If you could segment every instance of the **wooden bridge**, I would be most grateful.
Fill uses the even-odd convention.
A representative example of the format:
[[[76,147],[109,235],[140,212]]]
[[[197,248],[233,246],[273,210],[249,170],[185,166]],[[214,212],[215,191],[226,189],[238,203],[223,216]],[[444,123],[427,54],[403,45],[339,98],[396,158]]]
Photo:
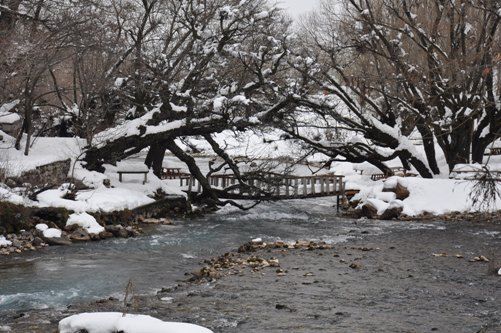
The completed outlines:
[[[345,198],[344,176],[330,174],[326,175],[296,176],[273,174],[267,174],[260,177],[254,177],[251,175],[242,176],[245,180],[245,184],[249,185],[249,190],[239,185],[238,180],[232,175],[213,175],[208,177],[208,181],[212,187],[221,191],[223,199],[260,200],[274,200],[299,199],[320,197],[337,196],[338,208],[341,198]],[[189,195],[196,195],[202,193],[202,187],[195,177],[189,176],[180,177],[180,186]]]

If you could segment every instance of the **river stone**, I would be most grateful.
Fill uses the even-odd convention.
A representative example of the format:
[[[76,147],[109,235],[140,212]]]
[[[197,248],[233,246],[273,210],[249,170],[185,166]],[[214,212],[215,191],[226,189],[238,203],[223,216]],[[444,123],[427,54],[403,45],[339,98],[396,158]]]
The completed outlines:
[[[374,205],[369,202],[366,202],[362,207],[362,216],[364,216],[371,219],[377,216],[377,209]]]
[[[400,200],[403,200],[409,197],[410,193],[408,189],[399,183],[397,183],[397,185],[394,190],[396,194],[396,198]]]
[[[35,237],[33,241],[32,242],[33,245],[37,247],[42,246],[43,244],[43,240],[39,237]]]
[[[393,207],[386,209],[384,213],[380,216],[380,219],[385,220],[398,219],[401,214],[403,210],[403,207]]]
[[[129,236],[129,235],[128,231],[123,228],[118,230],[118,236],[116,237],[124,238],[128,238]]]
[[[51,238],[43,237],[43,239],[47,244],[52,245],[71,245],[72,243],[70,239],[65,236],[61,237],[55,238]]]
[[[23,246],[22,242],[16,238],[11,240],[12,244],[13,247],[18,248],[22,248]]]
[[[76,241],[89,241],[91,238],[89,234],[86,230],[80,228],[78,229],[73,231],[69,236],[71,240]]]
[[[96,241],[101,240],[101,236],[100,238],[99,234],[90,234],[90,239],[94,241]]]
[[[383,192],[394,192],[396,195],[396,199],[400,200],[404,200],[409,197],[410,193],[408,189],[404,186],[403,187],[398,181],[394,187],[386,188],[383,189]]]
[[[108,231],[101,231],[103,232],[99,233],[99,237],[102,239],[114,238],[114,234]]]
[[[105,227],[105,231],[112,233],[115,237],[120,237],[120,231],[125,229],[120,225],[106,225]]]

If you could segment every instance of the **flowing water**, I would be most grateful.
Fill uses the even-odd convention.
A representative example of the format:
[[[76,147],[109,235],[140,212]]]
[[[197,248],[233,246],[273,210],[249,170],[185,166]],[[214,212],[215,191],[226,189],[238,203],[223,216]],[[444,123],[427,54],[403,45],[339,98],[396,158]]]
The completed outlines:
[[[115,239],[98,242],[81,243],[63,247],[51,247],[38,252],[0,258],[0,317],[10,311],[24,311],[43,308],[60,308],[75,302],[121,295],[128,281],[132,280],[136,293],[152,293],[161,288],[175,284],[177,280],[185,278],[184,273],[199,268],[201,260],[233,249],[255,237],[261,237],[266,240],[278,240],[315,239],[335,243],[342,242],[351,237],[361,237],[365,233],[381,233],[397,228],[446,228],[441,224],[428,225],[424,224],[415,225],[399,222],[362,222],[337,217],[333,199],[295,200],[264,204],[246,212],[226,208],[217,213],[190,220],[176,220],[174,226],[161,226],[153,227],[140,237],[132,239]]]

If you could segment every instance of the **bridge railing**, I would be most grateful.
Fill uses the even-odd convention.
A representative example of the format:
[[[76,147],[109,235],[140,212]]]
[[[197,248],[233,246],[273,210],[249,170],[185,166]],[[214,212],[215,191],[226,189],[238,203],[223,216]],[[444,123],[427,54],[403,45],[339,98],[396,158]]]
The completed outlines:
[[[287,176],[275,174],[269,174],[259,177],[244,176],[247,185],[252,189],[252,193],[243,189],[233,175],[213,175],[208,178],[210,185],[217,189],[224,190],[228,190],[229,193],[252,197],[259,196],[277,198],[288,197],[286,198],[344,195],[344,176],[331,174],[325,175],[299,176]],[[180,178],[180,186],[189,193],[202,193],[202,187],[195,177],[191,176]]]

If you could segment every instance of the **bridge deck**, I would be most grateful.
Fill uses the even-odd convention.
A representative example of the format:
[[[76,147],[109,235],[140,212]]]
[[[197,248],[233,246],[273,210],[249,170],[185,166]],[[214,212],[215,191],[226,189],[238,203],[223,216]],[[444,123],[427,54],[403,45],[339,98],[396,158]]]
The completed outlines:
[[[299,199],[334,196],[337,197],[338,207],[341,198],[345,197],[344,176],[336,175],[325,175],[298,177],[299,176],[289,176],[270,174],[263,179],[259,179],[247,177],[246,184],[253,188],[253,191],[243,191],[236,178],[231,175],[214,175],[209,177],[208,180],[211,186],[216,189],[221,190],[220,195],[221,199],[250,200],[274,200]],[[182,189],[190,195],[196,195],[202,193],[202,187],[195,177],[192,176],[180,177],[180,184]]]

